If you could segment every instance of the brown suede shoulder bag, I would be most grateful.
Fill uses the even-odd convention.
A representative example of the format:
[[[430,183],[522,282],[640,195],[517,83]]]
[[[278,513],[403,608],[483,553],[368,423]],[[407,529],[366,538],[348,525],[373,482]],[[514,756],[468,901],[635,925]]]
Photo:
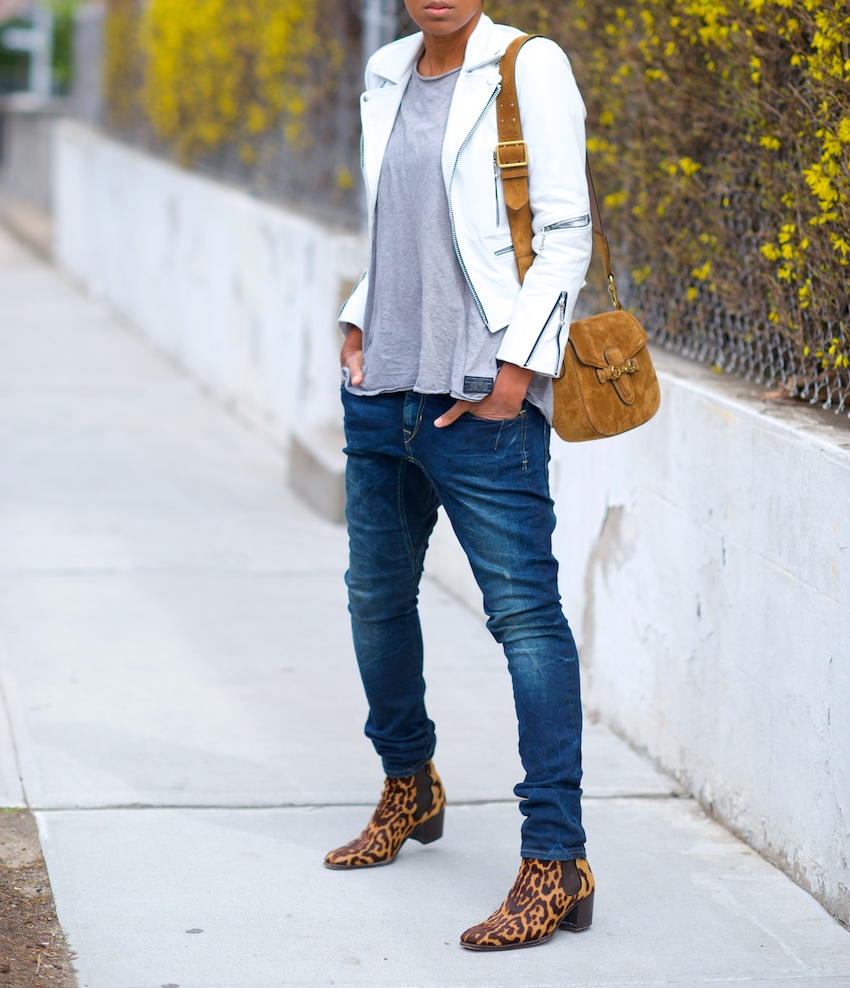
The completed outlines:
[[[609,245],[602,224],[598,201],[588,160],[587,174],[594,239],[604,266],[614,309],[573,323],[570,329],[561,376],[553,381],[554,401],[553,428],[562,439],[573,442],[609,437],[632,429],[652,418],[660,404],[659,385],[647,347],[647,334],[637,319],[620,305],[611,266]],[[536,35],[527,35],[514,39],[501,61],[502,86],[497,101],[499,143],[496,149],[496,161],[500,169],[519,278],[521,283],[534,260],[532,222],[528,185],[529,148],[523,140],[515,77],[516,57],[523,44]]]

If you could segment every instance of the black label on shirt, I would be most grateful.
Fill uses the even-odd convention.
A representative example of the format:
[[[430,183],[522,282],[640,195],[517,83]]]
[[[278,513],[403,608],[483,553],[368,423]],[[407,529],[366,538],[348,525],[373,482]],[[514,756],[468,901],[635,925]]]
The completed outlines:
[[[494,378],[487,377],[464,376],[463,391],[467,394],[489,394],[493,391],[494,385]]]

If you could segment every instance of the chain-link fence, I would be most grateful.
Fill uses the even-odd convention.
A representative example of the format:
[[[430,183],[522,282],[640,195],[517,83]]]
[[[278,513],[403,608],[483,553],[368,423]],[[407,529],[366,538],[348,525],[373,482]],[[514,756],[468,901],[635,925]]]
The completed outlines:
[[[400,0],[345,0],[324,5],[321,30],[325,37],[333,39],[347,55],[341,65],[333,68],[333,80],[320,99],[311,101],[300,122],[298,142],[288,139],[282,125],[252,139],[253,159],[247,162],[238,145],[226,144],[191,161],[193,169],[240,186],[252,194],[296,208],[336,226],[355,230],[364,224],[359,157],[359,96],[362,90],[362,71],[367,49],[417,30]],[[102,80],[91,68],[103,64],[106,9],[94,6],[79,17],[75,38],[76,67],[75,108],[79,115],[120,139],[159,155],[175,159],[172,150],[156,135],[142,109],[137,94],[116,109],[115,94],[102,94]],[[330,67],[317,63],[312,69],[319,77],[328,73]],[[138,90],[138,78],[129,80]]]
[[[819,326],[807,326],[807,338],[818,341],[811,355],[802,351],[797,343],[777,330],[766,329],[770,324],[755,320],[746,313],[736,313],[715,297],[703,298],[699,305],[688,303],[672,304],[646,284],[633,292],[633,301],[643,317],[650,337],[667,349],[710,366],[713,370],[740,375],[746,379],[776,389],[778,397],[794,397],[850,417],[850,371],[823,366],[824,358],[850,325],[850,309],[845,311],[845,321]]]
[[[299,120],[297,141],[287,134],[283,123],[251,138],[251,157],[245,157],[244,146],[231,142],[193,158],[190,166],[199,172],[234,184],[261,198],[282,203],[337,227],[357,230],[363,223],[359,157],[359,95],[362,89],[361,39],[363,25],[355,2],[325,4],[321,25],[322,36],[333,40],[347,56],[333,68],[317,60],[311,67],[312,78],[325,80],[319,98],[310,98]],[[127,15],[121,34],[110,36],[110,7],[90,8],[78,22],[75,38],[76,82],[73,102],[80,116],[117,138],[182,165],[172,147],[157,136],[143,108],[141,70],[137,39],[142,0],[128,0],[123,5]],[[121,64],[119,85],[106,81],[110,56]]]
[[[736,298],[712,292],[706,285],[699,286],[693,299],[677,288],[675,275],[664,279],[663,287],[652,276],[639,286],[625,284],[622,295],[643,319],[650,337],[666,349],[709,366],[716,373],[732,373],[772,390],[777,398],[796,398],[850,417],[850,368],[836,366],[832,357],[850,330],[850,301],[835,302],[835,321],[815,322],[805,309],[799,312],[800,327],[796,336],[777,326],[770,320],[770,306],[762,296],[755,268],[761,261],[759,248],[764,239],[763,231],[749,229],[738,215],[730,219],[738,242]],[[623,268],[632,260],[637,267],[637,259],[622,259]]]

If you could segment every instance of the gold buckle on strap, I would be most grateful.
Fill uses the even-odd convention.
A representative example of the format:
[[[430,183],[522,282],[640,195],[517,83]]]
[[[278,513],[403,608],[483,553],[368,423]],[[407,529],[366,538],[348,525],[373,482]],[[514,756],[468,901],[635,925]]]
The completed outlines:
[[[526,142],[522,140],[499,142],[496,147],[496,161],[498,166],[503,169],[525,167],[528,165],[528,151]],[[516,161],[504,161],[502,157],[502,149],[521,148],[522,160]]]

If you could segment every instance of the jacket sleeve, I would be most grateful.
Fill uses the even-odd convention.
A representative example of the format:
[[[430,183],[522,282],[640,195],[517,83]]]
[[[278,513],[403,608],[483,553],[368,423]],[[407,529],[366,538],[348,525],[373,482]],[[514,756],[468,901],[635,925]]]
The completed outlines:
[[[365,319],[366,303],[369,285],[369,271],[367,266],[363,271],[351,294],[343,304],[338,315],[338,320],[342,328],[343,324],[349,324],[362,329]],[[378,78],[371,69],[374,54],[367,63],[365,71],[365,92],[378,86]],[[371,230],[371,220],[369,226]]]
[[[566,54],[554,43],[546,39],[536,39],[523,45],[516,63],[517,89],[524,139],[528,146],[530,203],[533,220],[533,247],[536,257],[526,275],[512,317],[497,355],[499,360],[513,363],[553,377],[560,373],[572,312],[585,277],[592,253],[592,231],[585,168],[585,109]],[[545,147],[545,154],[535,151]]]
[[[362,330],[364,324],[369,275],[368,268],[365,268],[351,294],[340,309],[338,320],[340,324],[350,324]]]

